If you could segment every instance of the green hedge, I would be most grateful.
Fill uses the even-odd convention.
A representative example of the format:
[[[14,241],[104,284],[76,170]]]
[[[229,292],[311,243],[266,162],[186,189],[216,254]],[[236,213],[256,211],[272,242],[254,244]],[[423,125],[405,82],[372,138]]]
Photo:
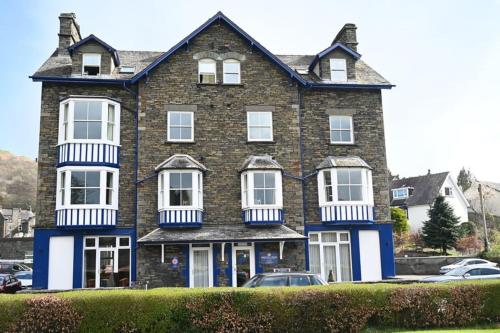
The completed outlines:
[[[0,295],[0,331],[25,332],[184,332],[356,332],[368,327],[383,329],[392,327],[411,328],[458,327],[499,322],[500,316],[500,281],[485,281],[442,284],[420,284],[406,285],[384,284],[342,284],[322,287],[294,288],[242,289],[217,288],[201,290],[178,288],[165,288],[149,290],[76,291],[55,294],[15,295]]]

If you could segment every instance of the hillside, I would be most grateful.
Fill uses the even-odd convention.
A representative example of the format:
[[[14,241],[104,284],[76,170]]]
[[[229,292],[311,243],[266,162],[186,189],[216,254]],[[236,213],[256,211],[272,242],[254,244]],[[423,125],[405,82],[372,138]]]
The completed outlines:
[[[36,198],[37,174],[37,163],[33,160],[29,158],[15,155],[7,151],[0,150],[0,207],[7,208],[17,207],[26,209],[31,205],[35,210]]]

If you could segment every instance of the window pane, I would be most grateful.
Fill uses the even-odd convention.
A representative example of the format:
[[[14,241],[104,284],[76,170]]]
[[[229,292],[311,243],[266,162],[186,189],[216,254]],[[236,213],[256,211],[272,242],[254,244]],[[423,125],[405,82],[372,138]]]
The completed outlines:
[[[107,139],[111,141],[113,140],[114,136],[114,125],[110,123],[108,123],[107,128]]]
[[[322,233],[322,242],[336,242],[337,240],[337,235],[336,233],[328,232],[324,232],[326,233]]]
[[[179,140],[181,139],[181,128],[177,127],[171,127],[169,128],[170,134],[170,139]]]
[[[192,114],[190,113],[181,113],[180,116],[180,124],[183,126],[191,126],[191,122]]]
[[[83,54],[83,61],[84,65],[99,66],[100,66],[100,55],[98,54]]]
[[[119,240],[119,246],[129,246],[129,238],[127,237],[121,237]]]
[[[351,142],[351,133],[352,132],[343,130],[339,132],[341,137],[337,140],[333,140],[335,141],[344,142]]]
[[[179,126],[181,123],[181,114],[178,112],[170,112],[170,118],[169,116],[170,122],[169,126]]]
[[[74,119],[77,120],[87,120],[87,106],[88,106],[87,102],[75,102],[74,105]]]
[[[341,142],[343,141],[341,135],[341,131],[335,130],[333,131],[331,131],[331,141],[334,142]]]
[[[349,170],[345,169],[337,169],[337,183],[340,184],[349,184]]]
[[[334,81],[338,81],[343,82],[347,81],[346,71],[332,71],[331,74],[331,80]]]
[[[329,170],[325,170],[324,172],[323,170],[324,181],[325,185],[332,185],[331,175],[331,171]]]
[[[344,59],[331,59],[330,63],[331,67],[331,70],[345,70],[346,68],[346,60]]]
[[[106,203],[107,205],[111,205],[112,203],[112,191],[111,189],[107,189],[106,192]]]
[[[254,176],[254,188],[264,188],[264,180],[265,174],[263,173],[255,173]]]
[[[187,189],[185,188],[189,189],[192,188],[192,173],[181,173],[181,187]]]
[[[362,186],[360,185],[351,185],[350,189],[351,191],[351,201],[360,201],[363,199],[362,196]]]
[[[256,189],[255,191],[254,189],[254,201],[256,205],[260,205],[265,204],[265,190],[260,190]]]
[[[89,187],[99,187],[100,185],[100,172],[96,171],[87,172],[86,173],[86,186]]]
[[[338,116],[331,116],[330,119],[330,125],[331,129],[340,129],[340,117]]]
[[[341,185],[343,186],[338,186],[338,201],[350,201],[349,190],[349,186],[347,185]]]
[[[256,140],[261,138],[262,137],[261,132],[261,128],[251,127],[249,129],[249,138],[253,140]]]
[[[86,192],[86,204],[99,204],[100,202],[100,189],[87,189]]]
[[[87,139],[87,122],[76,122],[75,120],[74,127],[74,139]]]
[[[276,204],[275,203],[275,190],[265,190],[265,204],[272,205]]]
[[[328,202],[332,202],[333,200],[333,190],[332,186],[326,186],[325,189],[325,200]]]
[[[89,111],[88,114],[88,119],[91,120],[101,120],[102,104],[102,102],[92,101],[88,102]]]
[[[199,82],[201,83],[208,84],[214,84],[215,82],[215,74],[200,74],[200,78]]]
[[[101,123],[100,121],[98,122],[88,122],[88,139],[101,139]]]
[[[85,241],[85,246],[88,247],[95,247],[95,238],[86,238]]]
[[[180,138],[183,140],[190,140],[192,139],[191,134],[191,128],[181,128],[180,131]]]
[[[351,118],[347,116],[342,116],[344,117],[340,117],[340,128],[343,129],[350,129],[351,127]]]
[[[260,134],[258,138],[264,140],[270,140],[272,137],[271,132],[271,128],[260,128]]]
[[[320,245],[314,245],[310,244],[309,247],[309,267],[311,272],[314,273],[319,274],[321,273],[320,254]]]
[[[181,193],[181,205],[186,206],[191,206],[192,204],[192,190],[182,190]]]
[[[71,204],[84,204],[85,202],[85,189],[72,189],[71,192]]]
[[[112,104],[108,104],[108,122],[114,122],[115,120],[115,106]]]
[[[350,248],[349,244],[340,244],[339,248],[340,254],[340,258],[341,280],[344,281],[350,281],[352,280],[351,273],[351,261]]]
[[[179,173],[170,173],[170,188],[172,189],[176,189],[181,188],[181,174]]]
[[[353,184],[362,184],[361,170],[351,170],[350,173],[350,183]]]
[[[181,191],[179,190],[170,190],[170,196],[169,194],[170,200],[169,204],[172,206],[180,206],[181,204]]]
[[[275,188],[275,174],[273,173],[265,173],[265,187],[268,188]]]
[[[85,250],[84,261],[84,270],[85,274],[84,287],[87,288],[95,288],[96,278],[96,250]]]
[[[249,125],[252,126],[256,126],[258,123],[259,117],[257,112],[250,112],[248,113],[248,117]]]
[[[240,83],[239,80],[239,74],[229,74],[225,73],[223,79],[224,79],[224,83],[232,84],[236,84]]]
[[[225,61],[223,66],[224,70],[224,73],[239,73],[240,69],[240,63],[236,61]]]
[[[74,171],[72,172],[71,173],[71,187],[84,187],[85,185],[85,172],[78,171]]]
[[[210,59],[203,59],[199,61],[199,72],[202,73],[215,73],[216,68],[216,64],[214,60]]]
[[[323,270],[325,275],[324,278],[329,282],[338,280],[337,279],[337,271],[336,252],[336,248],[333,246],[325,246],[323,247],[324,259],[324,266]]]

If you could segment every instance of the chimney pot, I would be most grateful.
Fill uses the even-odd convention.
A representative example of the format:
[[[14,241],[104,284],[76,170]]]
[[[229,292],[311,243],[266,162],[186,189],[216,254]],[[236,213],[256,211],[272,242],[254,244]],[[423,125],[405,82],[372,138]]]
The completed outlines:
[[[351,23],[346,23],[333,40],[332,45],[338,42],[343,44],[344,45],[357,52],[357,44],[358,46],[356,31],[357,28],[355,24]]]

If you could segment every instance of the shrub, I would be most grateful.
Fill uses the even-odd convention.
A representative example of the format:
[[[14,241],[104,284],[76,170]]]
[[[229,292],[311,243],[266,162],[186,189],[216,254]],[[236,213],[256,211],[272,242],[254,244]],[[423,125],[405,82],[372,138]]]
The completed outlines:
[[[24,332],[29,333],[34,332],[38,333],[53,332],[76,332],[81,319],[81,315],[77,313],[70,302],[53,296],[47,296],[37,297],[26,300],[26,308],[19,320],[12,325],[11,332]]]
[[[474,254],[480,251],[482,246],[482,244],[480,240],[475,235],[471,235],[471,236],[464,237],[458,240],[457,241],[455,247],[457,250],[463,253],[470,254]]]
[[[391,219],[393,222],[393,229],[395,233],[400,235],[409,232],[410,228],[409,222],[406,216],[406,212],[402,209],[397,207],[391,207],[390,212],[391,210]]]

